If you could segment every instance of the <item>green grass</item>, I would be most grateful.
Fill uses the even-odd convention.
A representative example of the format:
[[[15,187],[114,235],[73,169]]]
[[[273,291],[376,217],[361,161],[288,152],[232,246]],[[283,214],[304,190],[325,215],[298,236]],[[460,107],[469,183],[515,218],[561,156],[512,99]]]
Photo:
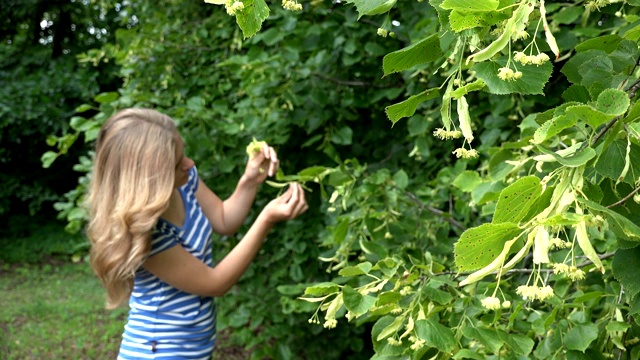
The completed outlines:
[[[4,359],[115,359],[119,346],[121,335],[126,318],[126,309],[110,311],[104,309],[105,291],[86,263],[73,264],[68,263],[53,265],[23,265],[0,271],[0,297],[2,304],[0,308],[0,353]]]

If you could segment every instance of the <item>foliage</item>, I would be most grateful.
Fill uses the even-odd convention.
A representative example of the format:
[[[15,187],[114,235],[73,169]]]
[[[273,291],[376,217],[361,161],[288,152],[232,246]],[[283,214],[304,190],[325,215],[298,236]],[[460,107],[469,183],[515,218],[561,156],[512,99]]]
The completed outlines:
[[[85,50],[101,45],[111,37],[105,27],[113,21],[116,13],[113,8],[96,6],[70,0],[53,2],[40,0],[18,1],[4,1],[0,10],[0,16],[4,19],[0,27],[0,81],[3,85],[0,89],[0,182],[4,185],[0,191],[0,215],[7,218],[16,215],[50,213],[50,204],[61,199],[61,194],[74,188],[75,181],[69,182],[60,181],[60,177],[74,179],[73,164],[81,149],[77,147],[71,150],[73,157],[62,159],[52,168],[43,168],[40,159],[43,153],[50,148],[47,142],[56,142],[56,135],[68,129],[68,120],[73,114],[76,107],[89,99],[102,88],[112,86],[108,65],[97,68],[81,68],[74,57]],[[57,150],[64,154],[69,148],[63,146]]]
[[[337,358],[370,345],[356,341],[365,330],[376,359],[465,358],[638,358],[638,282],[634,269],[638,262],[640,108],[637,104],[639,18],[637,1],[594,1],[546,4],[540,0],[397,2],[393,0],[350,1],[328,5],[312,0],[296,15],[260,0],[223,3],[229,16],[213,4],[131,4],[140,24],[117,33],[117,41],[82,58],[88,64],[115,59],[125,84],[117,93],[100,94],[93,103],[80,107],[71,127],[90,141],[100,123],[117,108],[135,105],[157,107],[179,120],[190,151],[206,180],[221,196],[229,192],[246,156],[244,149],[253,136],[278,145],[284,167],[276,182],[302,181],[310,190],[312,208],[304,218],[275,229],[253,268],[229,298],[222,299],[223,325],[237,329],[237,338],[249,346],[261,344],[255,356]],[[78,229],[83,219],[74,204],[82,195],[82,184],[60,208]],[[215,248],[227,249],[235,239],[220,239]],[[98,112],[95,116],[81,116],[89,108]],[[274,303],[281,303],[281,312],[272,311]],[[323,336],[310,339],[324,327]],[[309,325],[300,322],[310,313]]]

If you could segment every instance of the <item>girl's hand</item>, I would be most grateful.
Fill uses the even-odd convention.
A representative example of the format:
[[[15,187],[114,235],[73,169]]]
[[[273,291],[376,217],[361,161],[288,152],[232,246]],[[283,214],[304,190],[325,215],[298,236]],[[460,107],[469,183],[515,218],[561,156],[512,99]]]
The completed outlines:
[[[259,184],[265,181],[268,176],[274,176],[279,167],[279,160],[275,151],[272,147],[265,143],[260,149],[249,156],[244,175],[249,181]]]
[[[304,191],[299,183],[290,183],[288,190],[278,197],[269,202],[260,215],[264,216],[266,221],[272,224],[286,220],[290,220],[295,218],[307,210],[308,206],[305,199]]]

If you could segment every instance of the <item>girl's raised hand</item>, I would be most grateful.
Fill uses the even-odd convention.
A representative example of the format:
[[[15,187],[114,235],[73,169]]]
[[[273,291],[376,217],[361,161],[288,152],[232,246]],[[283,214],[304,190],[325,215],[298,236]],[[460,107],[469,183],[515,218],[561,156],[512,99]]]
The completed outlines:
[[[295,218],[307,210],[308,206],[305,198],[304,191],[299,183],[290,183],[287,191],[278,197],[269,202],[262,212],[268,222],[274,224],[281,221],[290,220]]]
[[[265,181],[268,176],[274,176],[279,168],[279,160],[274,149],[265,142],[261,142],[262,146],[249,154],[249,159],[246,166],[245,173],[245,177],[249,180],[256,183],[261,183]]]

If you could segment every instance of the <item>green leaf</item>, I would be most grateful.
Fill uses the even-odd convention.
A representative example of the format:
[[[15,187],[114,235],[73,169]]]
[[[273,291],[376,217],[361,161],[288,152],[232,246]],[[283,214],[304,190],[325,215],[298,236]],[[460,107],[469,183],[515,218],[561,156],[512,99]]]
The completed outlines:
[[[45,168],[49,168],[59,155],[58,153],[51,151],[46,151],[41,157],[42,167]]]
[[[536,176],[526,176],[513,183],[501,191],[496,207],[492,223],[517,223],[521,221],[528,212],[530,208],[537,200],[542,192],[542,187],[540,184],[540,179]]]
[[[551,119],[542,124],[534,133],[533,142],[535,144],[540,144],[552,137],[558,134],[564,130],[573,126],[574,126],[577,121],[576,117],[570,114],[563,114],[565,115],[558,116]]]
[[[349,277],[368,274],[372,267],[372,264],[369,262],[365,262],[354,266],[349,266],[344,268],[339,271],[339,275],[342,276]]]
[[[583,78],[583,74],[580,70],[580,66],[586,62],[595,59],[607,59],[607,53],[601,50],[589,50],[584,52],[578,53],[571,57],[564,65],[561,70],[565,75],[570,82],[576,84],[580,84]]]
[[[601,205],[585,199],[579,198],[578,200],[590,209],[592,213],[604,215],[609,219],[609,228],[615,233],[618,238],[631,241],[640,241],[640,227],[630,220],[622,215]]]
[[[359,15],[358,19],[365,15],[375,15],[385,13],[389,11],[396,3],[397,0],[348,0],[347,3],[353,3],[356,7],[356,9]]]
[[[598,329],[597,325],[593,324],[581,324],[575,326],[566,333],[564,341],[566,347],[571,350],[576,350],[584,352],[592,342],[597,338],[598,334]]]
[[[586,103],[591,100],[590,95],[588,91],[585,87],[581,85],[573,84],[567,89],[563,92],[562,97],[564,99],[568,102],[573,102]]]
[[[619,116],[625,113],[629,107],[630,101],[627,93],[621,90],[615,89],[610,88],[605,90],[599,94],[596,105],[596,109],[601,112],[605,114],[615,116]]]
[[[482,27],[495,25],[499,22],[508,18],[508,15],[502,12],[464,12],[456,10],[452,10],[449,16],[449,21],[451,28],[454,32],[461,32],[461,31],[477,27]]]
[[[466,338],[477,341],[484,345],[490,352],[498,354],[504,343],[500,338],[496,330],[477,327],[466,326],[463,330],[463,334]]]
[[[567,107],[566,112],[567,116],[571,115],[573,118],[582,120],[595,129],[609,121],[615,117],[604,113],[595,109],[589,105],[579,105],[575,106]]]
[[[442,325],[431,318],[424,320],[419,320],[415,321],[415,331],[417,336],[424,341],[427,346],[433,347],[443,352],[450,352],[454,347],[456,342],[453,331],[449,328]]]
[[[99,94],[93,99],[97,102],[100,103],[109,103],[115,101],[118,97],[119,96],[117,92],[107,92]]]
[[[594,149],[590,147],[587,147],[583,149],[578,151],[572,155],[565,157],[559,155],[555,152],[548,149],[541,145],[536,145],[539,150],[544,153],[552,156],[561,164],[567,167],[576,167],[584,165],[590,160],[596,156],[596,153]]]
[[[368,295],[364,295],[350,287],[345,285],[342,290],[344,304],[347,309],[355,315],[359,316],[365,313],[373,306],[376,301],[376,297]]]
[[[269,15],[269,8],[264,0],[243,0],[244,9],[236,14],[236,21],[243,33],[245,39],[254,36],[261,28],[263,23]]]
[[[421,40],[418,42],[402,49],[388,54],[383,59],[383,64],[384,76],[409,69],[417,65],[431,62],[439,58],[442,53],[440,45],[440,41],[438,33],[434,33],[434,34]]]
[[[419,104],[423,102],[437,97],[440,95],[437,87],[436,88],[428,89],[418,94],[414,95],[403,101],[399,103],[385,107],[385,111],[388,117],[394,125],[399,119],[406,117],[412,116],[415,112]]]
[[[318,296],[322,296],[338,292],[339,288],[337,284],[330,282],[323,282],[314,285],[305,289],[304,294],[307,295]]]
[[[503,337],[501,332],[500,334],[502,339],[513,351],[516,355],[520,355],[525,356],[529,355],[533,349],[535,342],[530,338],[526,336],[519,334],[505,334]]]
[[[619,44],[623,39],[623,38],[618,35],[605,35],[599,37],[593,38],[585,41],[575,46],[575,50],[578,52],[582,52],[590,50],[601,50],[610,53],[617,49]]]
[[[380,331],[376,337],[375,336],[376,341],[380,341],[396,333],[400,328],[406,320],[406,316],[400,316],[393,318],[393,321],[388,324]],[[372,336],[373,334],[376,332],[372,332]]]
[[[539,66],[533,65],[522,65],[518,66],[518,70],[523,74],[520,79],[507,81],[501,80],[498,76],[498,70],[506,65],[506,59],[502,58],[494,61],[487,61],[475,64],[472,69],[477,73],[478,78],[482,79],[486,83],[489,93],[501,95],[515,93],[527,95],[543,94],[543,89],[551,75],[553,66],[548,62]]]
[[[449,292],[438,289],[428,286],[423,286],[422,293],[425,299],[428,299],[442,305],[448,304],[453,298],[453,296]]]
[[[622,139],[617,139],[604,149],[595,166],[596,171],[602,175],[610,178],[616,181],[620,180],[633,185],[638,178],[640,178],[640,146],[639,146],[631,142],[629,157],[630,161],[629,168],[623,179],[619,179],[625,166],[627,149],[627,141]]]
[[[637,265],[640,264],[640,246],[628,249],[617,249],[613,259],[612,268],[614,276],[624,287],[627,294],[632,298],[636,296],[640,291],[640,277],[638,276]]]
[[[497,10],[499,4],[499,0],[485,0],[481,1],[469,0],[444,0],[442,4],[440,5],[443,9],[454,10],[471,12],[475,12],[490,11]]]
[[[481,355],[474,351],[472,351],[468,349],[462,349],[458,351],[457,351],[453,357],[453,359],[468,359],[485,360],[486,358],[487,357]]]
[[[390,326],[395,327],[395,331],[397,331],[403,323],[396,324],[399,318],[387,315],[382,317],[376,321],[371,331],[371,335],[374,349],[379,356],[383,354],[389,356],[400,355],[404,349],[400,347],[389,344],[386,339],[391,333],[381,336],[384,332],[389,330]]]
[[[491,263],[500,253],[507,241],[511,240],[520,234],[521,230],[516,224],[504,222],[505,223],[487,223],[473,228],[467,229],[456,243],[454,247],[455,261],[456,265],[460,271],[473,271],[484,267]]]
[[[403,189],[403,190],[407,187],[409,183],[409,179],[407,174],[404,170],[400,169],[393,176],[393,180],[395,184],[399,189]]]
[[[470,170],[465,170],[456,177],[453,182],[452,185],[465,192],[469,192],[473,190],[476,186],[482,182],[482,180],[478,172]]]

